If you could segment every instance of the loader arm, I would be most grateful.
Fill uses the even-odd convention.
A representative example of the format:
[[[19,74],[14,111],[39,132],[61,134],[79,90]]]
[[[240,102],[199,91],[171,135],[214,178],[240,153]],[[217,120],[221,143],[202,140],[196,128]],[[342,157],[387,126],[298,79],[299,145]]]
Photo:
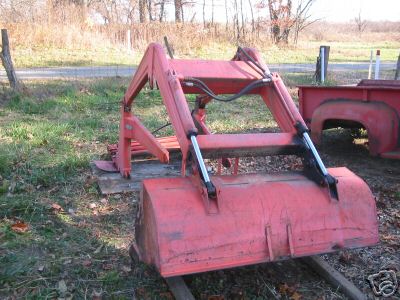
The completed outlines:
[[[186,167],[190,149],[193,164],[197,170],[196,174],[206,187],[209,196],[215,196],[215,190],[204,164],[202,152],[224,155],[225,165],[231,165],[226,157],[250,156],[266,154],[270,155],[281,154],[295,154],[302,155],[306,160],[305,165],[308,169],[307,174],[317,182],[329,186],[331,197],[338,198],[335,185],[335,179],[329,175],[311,141],[308,137],[308,130],[281,78],[277,73],[271,73],[256,50],[249,48],[239,48],[237,53],[231,61],[220,61],[168,59],[160,45],[156,44],[150,44],[124,97],[121,109],[120,137],[115,160],[118,169],[124,177],[129,177],[131,172],[130,151],[132,140],[137,141],[162,162],[169,162],[169,152],[140,122],[138,118],[132,115],[132,105],[135,98],[148,81],[151,86],[156,82],[176,134],[176,138],[182,154],[182,176],[186,175]],[[206,114],[206,104],[213,100],[213,96],[203,94],[209,91],[218,95],[243,93],[260,95],[283,133],[268,134],[264,133],[253,139],[252,143],[244,145],[238,141],[250,139],[242,134],[226,136],[220,136],[217,141],[211,138],[210,131],[205,124]],[[184,94],[200,94],[195,109],[191,114]],[[198,142],[197,137],[199,130],[202,135]]]
[[[240,47],[232,60],[224,61],[168,59],[159,44],[150,44],[122,101],[119,144],[109,147],[115,165],[123,177],[135,176],[135,169],[131,170],[131,156],[146,152],[155,156],[163,163],[168,163],[170,151],[180,151],[182,155],[181,177],[152,178],[143,180],[138,215],[135,221],[135,237],[131,250],[141,260],[156,267],[162,276],[167,277],[330,252],[345,248],[354,248],[372,245],[378,242],[376,211],[373,197],[367,185],[362,180],[345,168],[326,169],[308,134],[308,130],[280,76],[271,72],[254,49]],[[246,94],[259,95],[281,129],[280,133],[232,134],[212,134],[206,124],[207,104],[211,101],[232,101]],[[175,133],[174,136],[157,138],[145,127],[135,115],[132,106],[137,95],[147,82],[158,87]],[[238,174],[239,157],[250,156],[283,155],[294,154],[303,158],[304,170],[278,173]],[[236,158],[232,175],[209,174],[203,158],[216,158],[226,166],[231,167],[230,158]],[[184,94],[197,94],[195,108],[191,113]]]

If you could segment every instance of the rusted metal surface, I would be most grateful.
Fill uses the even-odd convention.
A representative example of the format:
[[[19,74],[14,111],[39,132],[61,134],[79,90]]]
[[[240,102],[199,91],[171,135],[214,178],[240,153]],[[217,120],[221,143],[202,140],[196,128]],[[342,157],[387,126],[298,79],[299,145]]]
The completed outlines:
[[[400,159],[400,82],[392,80],[363,80],[356,86],[340,86],[326,87],[304,86],[299,86],[299,101],[300,111],[307,124],[311,127],[313,141],[317,144],[321,142],[322,130],[335,127],[359,127],[360,125],[367,130],[369,141],[369,148],[371,155],[377,155],[388,158]]]
[[[279,75],[269,71],[256,50],[248,48],[239,48],[232,61],[173,60],[166,57],[160,45],[150,44],[124,97],[121,107],[120,135],[118,145],[108,146],[116,168],[124,178],[136,178],[139,168],[131,167],[131,156],[148,153],[163,163],[170,163],[170,151],[179,151],[181,155],[181,177],[161,178],[143,179],[138,217],[135,226],[135,241],[132,246],[138,258],[157,267],[163,277],[168,277],[330,252],[341,249],[368,246],[378,243],[377,222],[375,204],[370,190],[362,180],[345,168],[326,169],[308,135],[306,125]],[[212,134],[206,124],[206,106],[211,100],[230,101],[246,93],[259,94],[281,129],[279,133],[237,134]],[[132,110],[132,103],[146,82],[159,89],[175,133],[173,137],[155,138],[140,122]],[[294,154],[303,158],[303,171],[278,174],[239,175],[239,157],[261,155],[281,155]],[[218,174],[209,174],[203,156],[219,159]],[[194,111],[190,111],[185,95],[189,93],[198,94]],[[232,175],[220,175],[222,165],[231,166],[230,157],[235,158]],[[228,98],[221,98],[218,94],[238,93]],[[105,163],[97,164],[109,169]]]
[[[161,145],[162,149],[167,149],[168,153],[180,151],[180,147],[178,142],[176,136],[168,136],[166,137],[162,137],[156,138],[157,142]],[[141,144],[132,138],[130,148],[130,153],[131,157],[146,155],[151,155],[151,152],[145,146]],[[111,144],[106,147],[113,161],[114,169],[118,171],[117,166],[117,160],[116,160],[118,149],[118,144]],[[111,168],[106,163],[102,162],[96,162],[97,167],[107,172],[107,168]],[[104,169],[103,167],[104,164]]]
[[[398,80],[379,80],[367,79],[363,79],[356,85],[359,86],[374,86],[379,88],[380,87],[400,87],[400,81]]]
[[[299,137],[290,133],[267,133],[263,134],[224,134],[202,135],[198,136],[198,141],[205,158],[233,157],[248,156],[288,154],[293,154],[300,153],[303,146]]]
[[[346,168],[329,169],[338,180],[338,189],[340,201],[331,200],[326,192],[303,175],[291,173],[260,175],[214,176],[213,181],[219,193],[216,213],[207,213],[202,202],[198,191],[189,178],[171,178],[144,180],[141,204],[141,217],[138,221],[136,229],[136,242],[141,259],[150,264],[154,264],[161,274],[166,277],[233,267],[330,252],[346,248],[356,248],[378,243],[377,223],[374,198],[365,183]]]
[[[133,139],[164,162],[168,162],[168,151],[155,139],[151,137],[147,129],[143,127],[130,111],[134,99],[148,80],[151,84],[156,81],[174,129],[183,157],[183,171],[185,169],[190,143],[187,136],[193,133],[197,134],[198,130],[195,125],[184,94],[189,93],[201,93],[197,88],[183,85],[182,81],[189,77],[196,77],[203,80],[215,93],[222,94],[236,93],[244,86],[261,77],[248,63],[239,60],[227,61],[173,60],[166,57],[161,46],[157,44],[151,44],[148,48],[126,93],[121,108],[120,136],[115,161],[118,169],[124,177],[128,177],[130,173],[131,144]],[[251,91],[251,93],[257,93],[261,95],[281,128],[285,132],[296,133],[295,124],[303,121],[284,85],[279,75],[274,73],[271,77],[271,83],[264,88],[258,88]],[[253,49],[247,49],[255,58],[259,57]]]

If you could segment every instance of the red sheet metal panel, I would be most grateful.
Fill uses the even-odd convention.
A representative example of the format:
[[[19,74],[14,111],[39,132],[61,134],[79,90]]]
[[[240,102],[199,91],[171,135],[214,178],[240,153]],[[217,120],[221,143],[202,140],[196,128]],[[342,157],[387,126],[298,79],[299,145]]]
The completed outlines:
[[[303,118],[309,124],[315,109],[324,102],[328,100],[334,100],[345,99],[363,102],[370,101],[383,102],[395,109],[400,116],[400,87],[388,87],[366,86],[337,86],[327,87],[305,86],[299,86],[299,104],[300,112]]]
[[[236,176],[216,176],[211,178],[218,190],[218,212],[210,215],[204,207],[201,194],[189,178],[168,178],[144,180],[140,207],[142,216],[136,227],[136,248],[141,259],[156,266],[162,276],[167,277],[258,263],[330,252],[345,248],[354,248],[373,245],[378,242],[378,237],[375,201],[367,185],[358,177],[345,168],[335,168],[328,171],[339,180],[338,187],[339,201],[329,199],[327,191],[302,175],[296,173],[240,175]]]
[[[297,152],[301,152],[301,140],[296,135],[289,133],[259,133],[257,134],[223,134],[201,135],[197,136],[198,143],[205,157],[221,157],[225,155],[228,157],[264,155],[283,154],[292,154]]]
[[[311,129],[311,136],[314,142],[318,144],[321,142],[321,135],[326,120],[356,121],[361,124],[368,131],[369,147],[370,155],[377,155],[385,152],[389,152],[397,148],[397,139],[399,135],[399,117],[394,109],[382,102],[363,102],[347,100],[330,100],[325,102],[316,108],[312,116]]]
[[[369,148],[371,155],[381,155],[387,158],[398,158],[397,152],[400,147],[400,83],[392,80],[363,80],[356,86],[335,86],[329,87],[299,86],[299,104],[300,112],[309,127],[311,128],[313,141],[319,143],[321,139],[322,132],[325,122],[332,121],[339,126],[341,121],[346,123],[342,123],[343,127],[348,125],[348,121],[357,122],[367,129],[369,141]],[[392,154],[384,154],[389,152]]]
[[[170,59],[169,63],[171,67],[176,73],[185,77],[192,77],[204,80],[216,80],[249,81],[253,81],[257,79],[261,79],[261,75],[258,73],[244,61],[209,60]]]

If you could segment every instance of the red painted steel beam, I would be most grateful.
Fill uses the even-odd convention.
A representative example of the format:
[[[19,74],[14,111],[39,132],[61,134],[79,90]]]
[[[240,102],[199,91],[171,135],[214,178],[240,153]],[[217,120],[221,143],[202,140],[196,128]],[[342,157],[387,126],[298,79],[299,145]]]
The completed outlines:
[[[243,61],[233,61],[211,60],[194,60],[174,59],[170,59],[169,63],[172,69],[178,74],[183,77],[190,77],[197,78],[203,81],[220,81],[230,82],[244,81],[249,82],[262,78],[256,71]]]
[[[290,133],[263,133],[261,134],[223,134],[201,135],[197,137],[199,145],[205,157],[210,158],[216,158],[224,156],[229,157],[254,156],[261,155],[293,154],[301,152],[302,144],[298,137]]]

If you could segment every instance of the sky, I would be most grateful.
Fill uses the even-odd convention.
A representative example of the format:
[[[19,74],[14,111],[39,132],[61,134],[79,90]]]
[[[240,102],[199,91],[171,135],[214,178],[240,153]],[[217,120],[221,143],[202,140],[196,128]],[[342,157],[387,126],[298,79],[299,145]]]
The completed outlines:
[[[310,11],[314,19],[315,18],[322,18],[323,20],[335,22],[344,22],[353,20],[361,12],[361,18],[373,21],[400,21],[400,0],[316,0]],[[225,22],[225,0],[214,0],[214,20],[220,22]],[[197,0],[195,7],[186,12],[185,20],[189,19],[195,14],[195,19],[201,22],[202,18],[203,0]],[[212,0],[206,0],[205,10],[207,19],[211,19],[211,6]],[[244,10],[249,20],[250,18],[250,10],[248,4],[250,0],[242,0]],[[261,12],[254,11],[255,15],[258,13],[264,17],[268,13],[268,9],[263,9]],[[168,12],[167,11],[169,18],[172,18],[174,14],[172,5]],[[251,0],[252,3],[256,3],[260,0]],[[298,0],[293,0],[295,6]],[[227,0],[228,4],[232,2],[232,0]],[[238,0],[238,4],[242,1]]]
[[[317,17],[323,17],[328,21],[337,21],[339,22],[353,20],[359,14],[360,10],[362,18],[374,21],[400,21],[400,0],[328,0],[316,0],[311,12]]]

